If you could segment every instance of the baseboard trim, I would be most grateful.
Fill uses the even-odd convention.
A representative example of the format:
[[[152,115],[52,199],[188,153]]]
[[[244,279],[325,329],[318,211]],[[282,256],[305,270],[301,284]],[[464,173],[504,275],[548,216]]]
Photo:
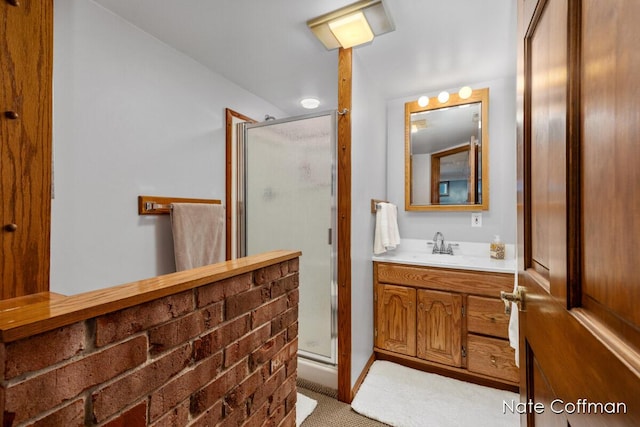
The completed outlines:
[[[375,354],[376,353],[372,353],[371,355],[357,379],[352,390],[351,389],[350,403],[353,399],[361,386],[370,368],[376,359]]]

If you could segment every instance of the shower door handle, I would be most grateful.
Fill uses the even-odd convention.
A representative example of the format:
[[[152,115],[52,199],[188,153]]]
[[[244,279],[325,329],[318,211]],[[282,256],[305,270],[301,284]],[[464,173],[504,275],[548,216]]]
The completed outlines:
[[[331,245],[332,245],[332,230],[330,227],[328,230],[328,244]]]

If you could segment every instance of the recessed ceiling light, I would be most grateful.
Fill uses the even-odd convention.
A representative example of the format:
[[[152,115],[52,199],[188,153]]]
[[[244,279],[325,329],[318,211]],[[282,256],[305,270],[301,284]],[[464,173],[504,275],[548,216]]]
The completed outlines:
[[[304,109],[313,109],[317,108],[320,104],[319,100],[315,98],[305,98],[300,101],[300,103]]]

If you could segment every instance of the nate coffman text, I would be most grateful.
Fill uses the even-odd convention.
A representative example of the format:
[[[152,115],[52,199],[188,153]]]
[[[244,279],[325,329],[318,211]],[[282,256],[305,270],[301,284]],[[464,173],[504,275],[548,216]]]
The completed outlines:
[[[627,414],[627,405],[622,402],[592,402],[585,399],[579,399],[574,402],[567,402],[561,399],[555,399],[547,405],[543,403],[530,400],[526,402],[520,402],[512,399],[511,401],[503,401],[503,413],[516,413],[520,414],[531,413],[541,414],[547,411],[557,414]]]

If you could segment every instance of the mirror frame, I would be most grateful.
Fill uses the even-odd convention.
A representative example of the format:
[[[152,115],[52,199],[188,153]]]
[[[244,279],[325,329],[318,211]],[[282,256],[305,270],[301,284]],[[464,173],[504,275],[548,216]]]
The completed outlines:
[[[434,96],[428,106],[420,107],[417,100],[405,103],[405,211],[476,211],[489,209],[489,131],[489,88],[473,89],[472,95],[466,99],[461,99],[457,93],[451,94],[447,102],[441,103]],[[482,202],[473,204],[419,205],[411,204],[412,163],[411,158],[411,114],[432,110],[468,104],[476,103],[481,102],[481,118],[482,122],[481,135],[481,145],[482,169],[481,174]]]

